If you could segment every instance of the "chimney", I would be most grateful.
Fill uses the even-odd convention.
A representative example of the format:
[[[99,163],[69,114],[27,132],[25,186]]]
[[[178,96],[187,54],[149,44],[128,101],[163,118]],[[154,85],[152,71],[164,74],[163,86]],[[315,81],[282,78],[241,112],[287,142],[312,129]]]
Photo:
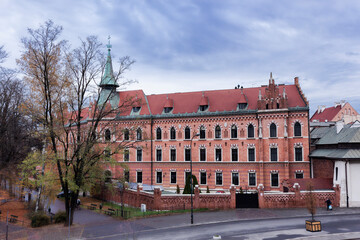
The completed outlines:
[[[295,85],[299,85],[299,78],[297,77],[294,78],[294,83]]]
[[[325,110],[326,106],[324,105],[322,105],[321,108],[321,112],[323,112]]]
[[[337,134],[343,129],[344,125],[344,124],[343,120],[339,120],[341,121],[337,121],[335,125],[336,126],[336,130]]]
[[[346,101],[345,100],[341,100],[340,103],[342,109],[346,103]]]
[[[318,108],[317,113],[320,114],[321,112],[321,105],[318,105]]]
[[[335,108],[340,105],[340,102],[335,102],[334,105]]]
[[[259,100],[261,100],[261,89],[259,89]]]

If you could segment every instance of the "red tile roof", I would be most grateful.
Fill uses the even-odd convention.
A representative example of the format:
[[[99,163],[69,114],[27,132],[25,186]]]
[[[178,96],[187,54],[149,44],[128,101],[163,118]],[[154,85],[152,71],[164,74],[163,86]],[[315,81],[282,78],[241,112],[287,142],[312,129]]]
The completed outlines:
[[[332,121],[334,117],[338,114],[341,109],[341,106],[339,105],[336,107],[329,107],[324,109],[324,111],[320,112],[316,111],[311,118],[310,121],[312,121],[316,120],[320,122],[331,121]]]

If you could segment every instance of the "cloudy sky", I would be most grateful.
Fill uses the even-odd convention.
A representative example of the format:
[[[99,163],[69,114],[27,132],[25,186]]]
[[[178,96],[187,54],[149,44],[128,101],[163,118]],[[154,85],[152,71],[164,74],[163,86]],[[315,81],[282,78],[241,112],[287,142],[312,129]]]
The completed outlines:
[[[131,56],[136,62],[128,76],[139,81],[128,89],[142,89],[147,94],[233,88],[238,84],[248,87],[258,86],[268,83],[269,73],[273,72],[276,83],[292,84],[294,76],[298,76],[303,90],[310,101],[311,113],[315,111],[318,105],[332,105],[336,101],[346,99],[360,112],[360,1],[353,0],[343,1],[321,0],[314,1],[298,0],[256,0],[180,0],[75,0],[0,0],[0,43],[10,55],[6,63],[7,67],[16,67],[15,60],[21,53],[20,38],[27,35],[27,28],[37,28],[48,19],[52,19],[55,23],[64,27],[62,37],[70,42],[73,47],[77,47],[79,39],[91,35],[96,35],[106,45],[108,35],[111,35],[112,52],[115,59],[125,55]]]

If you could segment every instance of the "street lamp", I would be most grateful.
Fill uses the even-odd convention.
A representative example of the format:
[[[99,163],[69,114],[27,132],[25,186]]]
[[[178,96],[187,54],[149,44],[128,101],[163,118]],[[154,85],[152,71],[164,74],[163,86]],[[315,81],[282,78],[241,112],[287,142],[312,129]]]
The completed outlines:
[[[200,136],[200,134],[198,133],[192,136],[194,137],[191,138],[190,145],[190,179],[191,195],[191,224],[193,224],[193,186],[192,169],[192,142],[195,137]]]

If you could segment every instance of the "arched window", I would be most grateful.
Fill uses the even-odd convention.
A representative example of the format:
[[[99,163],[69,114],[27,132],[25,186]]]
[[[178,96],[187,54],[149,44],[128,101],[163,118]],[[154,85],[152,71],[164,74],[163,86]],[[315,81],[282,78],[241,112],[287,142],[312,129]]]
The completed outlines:
[[[109,129],[106,129],[105,134],[105,141],[107,141],[107,142],[111,140],[111,133]]]
[[[188,139],[186,140],[190,139],[190,128],[187,126],[185,129],[185,139]]]
[[[231,138],[237,138],[237,127],[235,124],[231,126]]]
[[[248,138],[254,138],[254,126],[251,124],[249,124],[248,127],[247,131],[248,129]]]
[[[219,125],[218,124],[215,128],[215,138],[221,138],[221,129]]]
[[[272,123],[270,126],[270,137],[277,137],[277,128],[275,123]]]
[[[162,136],[161,137],[162,133],[161,129],[159,126],[156,130],[156,140],[161,140]]]
[[[129,140],[129,131],[130,130],[126,129],[124,131],[124,140],[127,141]]]
[[[205,139],[205,128],[206,127],[202,126],[200,128],[200,139]]]
[[[298,122],[297,121],[294,125],[294,136],[301,136],[301,124]]]
[[[176,131],[174,127],[171,127],[170,132],[170,138],[171,140],[175,140],[176,138]]]
[[[137,140],[142,140],[142,131],[139,127],[137,130]]]

